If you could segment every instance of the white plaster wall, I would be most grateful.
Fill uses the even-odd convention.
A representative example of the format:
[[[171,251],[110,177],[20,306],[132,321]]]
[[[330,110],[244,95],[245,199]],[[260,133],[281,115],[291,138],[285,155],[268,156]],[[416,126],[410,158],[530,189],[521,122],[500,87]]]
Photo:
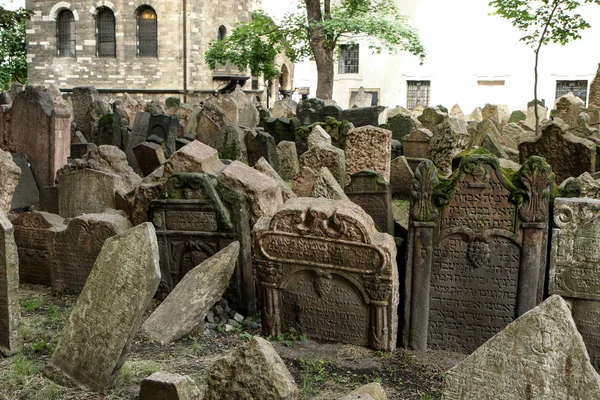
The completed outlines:
[[[406,106],[406,80],[431,80],[431,105],[442,104],[449,108],[458,103],[465,113],[470,113],[474,107],[490,103],[507,104],[511,110],[524,109],[528,101],[533,100],[533,72],[534,54],[532,49],[518,39],[522,34],[507,21],[499,17],[487,15],[492,11],[485,0],[396,0],[402,12],[411,18],[412,25],[418,29],[427,53],[426,63],[421,66],[417,57],[404,52],[394,56],[386,54],[376,55],[371,53],[366,42],[361,44],[359,74],[337,74],[337,66],[333,98],[343,107],[347,107],[351,89],[360,87],[380,89],[380,104],[392,107],[397,105]],[[556,80],[592,80],[600,63],[600,54],[595,50],[600,42],[600,6],[585,5],[580,12],[593,27],[582,33],[583,38],[563,46],[551,44],[542,48],[540,55],[540,77],[538,97],[545,99],[548,106],[554,103]],[[316,90],[316,69],[311,61],[296,66],[294,86],[310,86],[312,96]],[[276,17],[296,8],[295,1],[262,0],[264,10]],[[477,80],[505,80],[505,87],[483,87],[477,85]]]

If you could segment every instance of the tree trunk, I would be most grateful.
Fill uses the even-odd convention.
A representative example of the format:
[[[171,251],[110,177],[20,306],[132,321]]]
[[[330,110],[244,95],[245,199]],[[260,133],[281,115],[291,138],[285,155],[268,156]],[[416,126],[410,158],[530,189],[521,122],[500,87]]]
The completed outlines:
[[[314,25],[323,20],[323,14],[321,7],[320,0],[305,0],[307,11],[307,17],[309,25],[309,41],[316,63],[318,76],[316,97],[327,101],[332,98],[333,88],[334,64],[333,49],[327,46],[327,37],[320,27]]]

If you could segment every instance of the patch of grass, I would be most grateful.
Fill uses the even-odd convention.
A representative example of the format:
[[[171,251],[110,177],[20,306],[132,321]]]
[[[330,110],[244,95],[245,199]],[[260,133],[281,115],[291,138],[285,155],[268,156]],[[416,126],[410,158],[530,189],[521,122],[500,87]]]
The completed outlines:
[[[300,388],[301,392],[301,398],[306,398],[304,399],[312,398],[318,389],[328,377],[327,368],[327,363],[324,359],[312,360],[301,358],[299,359],[301,376]]]
[[[25,310],[31,312],[32,312],[38,309],[43,306],[44,303],[43,298],[39,297],[30,299],[24,301],[23,305],[22,305]]]
[[[283,332],[274,337],[270,336],[267,337],[268,340],[282,342],[285,346],[290,347],[292,346],[292,342],[299,341],[304,341],[308,339],[308,336],[305,334],[299,334],[294,328],[290,328],[289,332]]]
[[[120,371],[116,381],[117,385],[125,385],[136,384],[148,376],[163,369],[163,365],[154,361],[140,360],[129,360],[131,361],[126,361]]]

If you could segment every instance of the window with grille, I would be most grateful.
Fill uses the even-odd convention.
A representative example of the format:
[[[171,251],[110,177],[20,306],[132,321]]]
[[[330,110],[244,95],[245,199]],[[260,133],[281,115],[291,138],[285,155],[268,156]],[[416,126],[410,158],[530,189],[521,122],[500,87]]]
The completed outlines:
[[[98,13],[96,17],[97,47],[98,57],[116,57],[115,19],[114,14],[109,8],[102,8]]]
[[[58,57],[75,57],[75,22],[73,13],[69,10],[62,10],[57,17],[57,47]]]
[[[359,44],[343,44],[345,45],[340,45],[340,49],[338,73],[340,74],[359,73]]]
[[[414,109],[419,105],[426,107],[430,106],[429,105],[430,99],[430,81],[407,81],[407,107],[410,111]]]
[[[587,96],[588,80],[575,80],[571,81],[567,80],[556,80],[556,99],[570,92],[581,99],[587,104]]]
[[[218,40],[222,40],[225,38],[227,31],[226,27],[222,25],[221,25],[218,30]]]
[[[143,57],[157,57],[157,16],[155,11],[149,7],[145,7],[141,9],[137,20],[138,42],[138,56]]]

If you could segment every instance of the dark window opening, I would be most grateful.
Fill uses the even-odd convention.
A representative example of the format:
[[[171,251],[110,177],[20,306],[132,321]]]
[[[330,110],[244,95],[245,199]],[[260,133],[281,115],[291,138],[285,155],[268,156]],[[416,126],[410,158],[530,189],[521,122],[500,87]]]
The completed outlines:
[[[69,10],[62,10],[57,17],[57,43],[58,57],[75,57],[76,53],[75,43],[75,22],[73,13]]]
[[[102,8],[98,13],[96,17],[97,47],[98,57],[116,57],[116,47],[115,24],[115,20],[114,13],[109,8]]]
[[[359,44],[347,44],[345,45],[340,45],[340,53],[338,65],[338,74],[359,73]]]
[[[142,8],[137,19],[138,41],[138,56],[143,57],[157,57],[157,16],[155,11],[151,7]]]
[[[226,27],[222,25],[221,25],[218,30],[218,40],[222,40],[226,37],[227,31]]]
[[[576,96],[583,100],[587,107],[587,96],[588,80],[576,80],[572,81],[564,80],[556,80],[556,97],[557,99],[562,96],[571,92]]]
[[[430,81],[407,81],[407,107],[410,111],[414,109],[419,105],[425,107],[429,107],[430,97]]]

